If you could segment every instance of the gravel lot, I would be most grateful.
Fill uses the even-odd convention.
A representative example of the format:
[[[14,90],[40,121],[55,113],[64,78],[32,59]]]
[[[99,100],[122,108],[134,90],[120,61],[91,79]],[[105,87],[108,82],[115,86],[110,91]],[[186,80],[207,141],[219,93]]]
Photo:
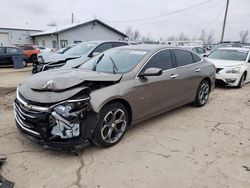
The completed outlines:
[[[242,188],[250,186],[250,173],[241,166],[250,166],[250,83],[242,89],[228,88],[216,88],[212,93],[208,104],[202,108],[197,108],[190,106],[186,106],[133,126],[118,145],[108,149],[101,149],[93,146],[86,149],[78,156],[46,150],[38,145],[33,144],[19,133],[15,126],[12,107],[12,102],[15,96],[15,87],[29,75],[31,67],[22,70],[6,69],[0,69],[0,154],[8,157],[7,163],[3,165],[0,173],[6,178],[15,182],[16,187],[32,188],[37,187],[104,187],[108,188],[127,187],[207,187],[215,188],[232,187]]]

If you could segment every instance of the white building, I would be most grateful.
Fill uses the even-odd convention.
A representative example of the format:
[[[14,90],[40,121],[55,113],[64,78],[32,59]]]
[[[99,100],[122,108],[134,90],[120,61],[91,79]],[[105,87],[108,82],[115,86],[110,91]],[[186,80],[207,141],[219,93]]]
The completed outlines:
[[[37,45],[49,48],[60,48],[73,44],[86,41],[99,40],[123,40],[127,37],[125,34],[110,26],[97,19],[95,19],[88,22],[82,23],[74,23],[69,25],[61,26],[56,26],[46,31],[38,33],[31,34],[35,43],[35,45]]]
[[[33,43],[33,39],[31,36],[31,35],[36,33],[41,32],[41,30],[23,29],[14,28],[0,27],[0,46],[20,45],[32,45]]]

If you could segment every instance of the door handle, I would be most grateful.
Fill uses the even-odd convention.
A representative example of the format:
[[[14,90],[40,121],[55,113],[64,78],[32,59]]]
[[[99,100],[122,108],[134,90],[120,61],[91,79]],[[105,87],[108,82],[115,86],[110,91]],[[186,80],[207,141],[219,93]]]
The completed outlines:
[[[200,72],[201,69],[200,68],[196,68],[195,71],[196,72]]]
[[[178,77],[178,74],[173,74],[169,77],[172,79],[174,79]]]

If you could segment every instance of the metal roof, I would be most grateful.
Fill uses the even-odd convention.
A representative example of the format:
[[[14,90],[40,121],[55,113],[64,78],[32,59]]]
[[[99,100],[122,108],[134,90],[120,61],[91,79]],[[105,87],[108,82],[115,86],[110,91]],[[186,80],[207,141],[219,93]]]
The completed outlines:
[[[37,34],[33,34],[30,36],[40,36],[44,35],[55,34],[66,31],[72,29],[76,27],[83,26],[88,24],[97,22],[98,23],[108,28],[121,35],[125,37],[126,37],[128,36],[123,33],[112,27],[97,19],[92,20],[87,22],[81,23],[75,23],[61,26],[57,26],[49,29],[43,32],[35,33]]]

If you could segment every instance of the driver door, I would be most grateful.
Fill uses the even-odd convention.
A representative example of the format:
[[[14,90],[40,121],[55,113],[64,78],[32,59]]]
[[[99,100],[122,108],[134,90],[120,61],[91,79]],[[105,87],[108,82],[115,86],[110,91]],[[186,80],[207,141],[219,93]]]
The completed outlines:
[[[174,75],[175,70],[173,66],[172,55],[170,50],[163,50],[156,53],[145,65],[140,72],[143,73],[146,69],[151,68],[159,68],[163,70],[163,72],[161,75],[157,76],[135,77],[136,88],[135,88],[137,100],[136,101],[137,104],[135,110],[137,120],[143,119],[147,117],[162,112],[160,111],[165,111],[172,106],[172,99],[175,95],[176,90],[174,89],[175,81],[170,77]]]

